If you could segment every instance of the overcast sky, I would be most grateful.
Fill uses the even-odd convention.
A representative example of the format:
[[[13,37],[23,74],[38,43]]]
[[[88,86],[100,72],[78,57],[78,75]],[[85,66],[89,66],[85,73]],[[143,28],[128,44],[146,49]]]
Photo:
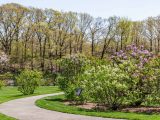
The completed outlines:
[[[122,17],[127,17],[132,20],[142,20],[150,16],[155,16],[160,15],[160,0],[0,0],[0,5],[7,3],[18,3],[28,7],[30,6],[34,7],[43,8],[51,8],[55,10],[65,11],[82,12],[88,13],[93,16],[96,17],[100,17],[107,18],[114,15]]]

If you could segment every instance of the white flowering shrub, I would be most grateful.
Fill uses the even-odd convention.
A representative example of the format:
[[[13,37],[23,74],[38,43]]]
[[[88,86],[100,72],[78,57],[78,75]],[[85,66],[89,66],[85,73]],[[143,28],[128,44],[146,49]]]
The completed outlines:
[[[128,82],[130,79],[128,75],[118,68],[115,68],[109,65],[102,65],[100,66],[91,68],[93,69],[88,70],[84,73],[82,78],[85,80],[82,83],[83,88],[87,91],[89,92],[90,97],[94,99],[97,102],[101,104],[107,105],[114,110],[116,110],[124,101],[127,95],[128,87]]]

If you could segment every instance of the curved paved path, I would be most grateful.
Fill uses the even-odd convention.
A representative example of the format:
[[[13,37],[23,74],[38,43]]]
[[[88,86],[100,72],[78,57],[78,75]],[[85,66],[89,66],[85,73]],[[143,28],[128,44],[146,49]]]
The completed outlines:
[[[35,105],[35,101],[38,99],[48,96],[59,95],[64,93],[56,93],[54,94],[49,94],[36,96],[25,98],[18,99],[14,100],[1,104],[0,105],[0,112],[9,116],[11,116],[18,119],[19,120],[115,120],[117,119],[106,118],[94,117],[79,115],[70,114],[47,110],[40,108]]]

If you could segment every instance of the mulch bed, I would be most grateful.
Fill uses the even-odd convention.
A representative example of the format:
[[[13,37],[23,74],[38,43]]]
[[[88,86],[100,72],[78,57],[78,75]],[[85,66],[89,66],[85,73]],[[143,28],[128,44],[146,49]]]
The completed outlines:
[[[124,112],[128,112],[141,113],[151,114],[154,113],[160,113],[160,107],[151,107],[142,106],[138,107],[127,107],[119,109],[118,111]],[[64,104],[67,105],[75,106],[81,108],[90,110],[94,109],[95,110],[96,109],[101,111],[105,111],[110,109],[109,108],[105,106],[101,105],[96,106],[98,105],[95,103],[88,103],[81,105],[76,105],[72,103],[65,101]]]
[[[154,113],[160,113],[160,107],[132,107],[128,108],[125,108],[120,111],[127,112],[143,113],[151,114]]]

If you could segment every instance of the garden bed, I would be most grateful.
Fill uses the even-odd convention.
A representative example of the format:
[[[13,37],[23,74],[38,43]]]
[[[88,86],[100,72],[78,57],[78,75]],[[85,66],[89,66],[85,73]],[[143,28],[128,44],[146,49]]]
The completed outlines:
[[[125,108],[120,111],[127,112],[143,113],[150,114],[156,113],[160,113],[160,107],[151,107],[145,106],[147,107],[143,106],[145,107],[135,107]]]
[[[88,109],[94,107],[95,104],[91,104],[91,103],[81,106],[83,105],[74,106],[76,105],[69,105],[69,101],[67,104],[63,95],[60,96],[53,96],[45,98],[39,99],[41,100],[36,101],[36,105],[40,107],[45,109],[57,111],[66,113],[75,114],[91,116],[101,117],[108,118],[117,118],[121,119],[136,120],[160,120],[160,115],[158,114],[145,114],[144,112],[142,113],[135,113],[134,111],[132,112],[127,111],[130,108],[126,109],[125,107],[126,111],[114,111],[109,110],[105,111],[100,111],[93,109]],[[142,106],[141,110],[143,108]],[[132,109],[133,111],[133,108]],[[136,108],[135,109],[136,111]]]
[[[156,113],[160,113],[160,107],[145,106],[141,106],[137,107],[127,107],[123,108],[125,107],[119,109],[118,111],[123,112],[127,112],[142,113],[151,114]],[[73,104],[73,102],[64,101],[63,103],[66,105],[73,106],[84,109],[90,110],[94,110],[105,111],[110,110],[109,107],[102,105],[98,105],[95,103],[91,103],[79,104],[75,105],[77,104]]]

